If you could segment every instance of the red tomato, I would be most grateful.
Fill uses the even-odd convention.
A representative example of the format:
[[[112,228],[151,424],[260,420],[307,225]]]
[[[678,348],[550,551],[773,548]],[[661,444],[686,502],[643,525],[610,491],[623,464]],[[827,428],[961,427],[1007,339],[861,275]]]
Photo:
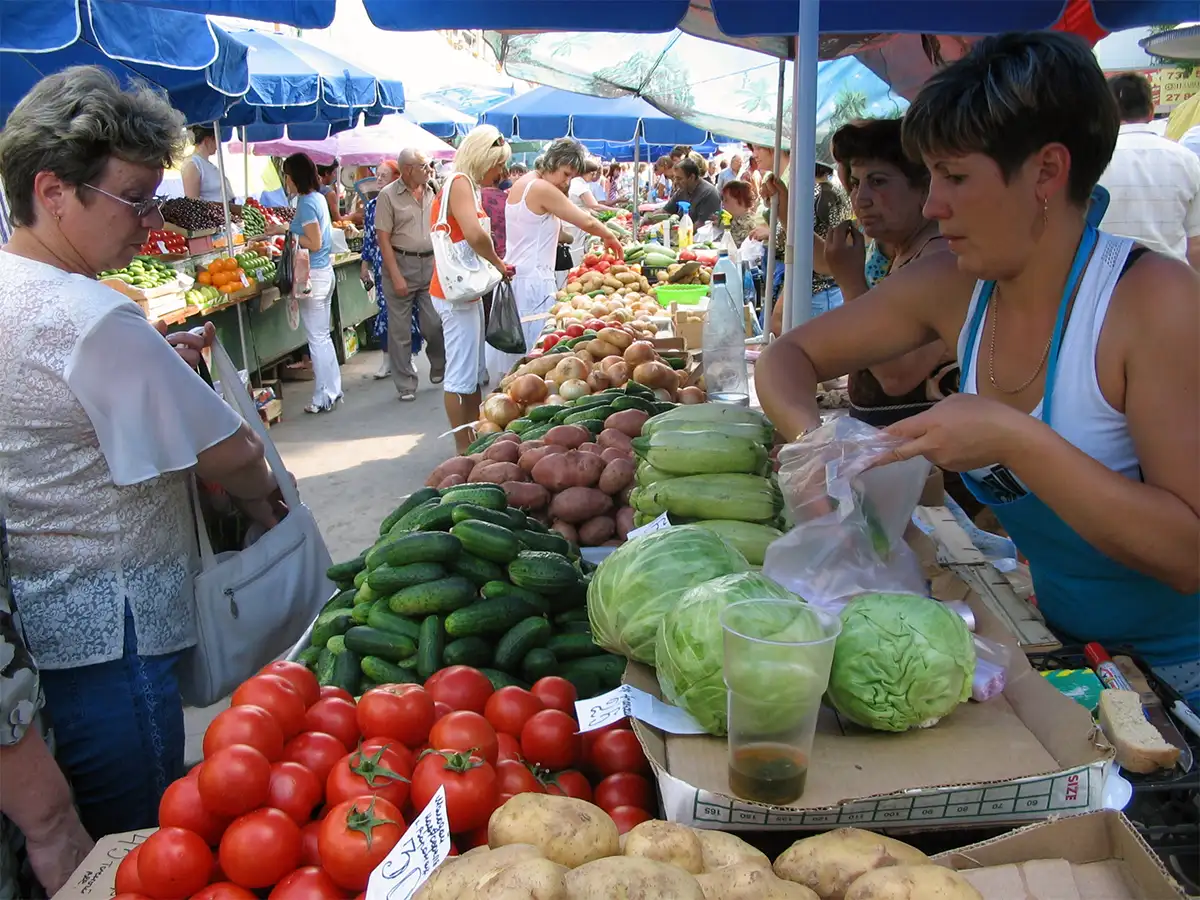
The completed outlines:
[[[596,270],[602,274],[607,273],[611,263],[606,260],[601,260],[595,267]]]
[[[571,323],[566,327],[565,331],[567,338],[573,338],[581,336],[585,330],[582,324],[576,323]]]
[[[307,866],[298,869],[283,878],[270,892],[267,900],[344,900],[346,894],[334,882],[324,870],[317,866]]]
[[[257,900],[257,896],[246,889],[227,881],[223,881],[208,886],[193,895],[189,900]]]
[[[285,812],[299,827],[311,820],[313,812],[323,799],[322,784],[313,772],[298,762],[286,761],[272,764],[267,805]]]
[[[259,674],[271,674],[280,676],[289,681],[301,696],[306,708],[318,701],[321,696],[321,689],[314,673],[300,663],[282,660],[270,663],[261,669]]]
[[[439,701],[435,701],[434,704],[435,718],[435,722],[453,711],[447,704]]]
[[[496,775],[492,766],[478,757],[465,754],[431,751],[419,761],[413,775],[412,796],[414,808],[423,809],[430,802],[440,786],[445,786],[449,827],[452,833],[461,833],[486,825],[498,802]]]
[[[301,828],[301,866],[320,866],[320,859],[318,845],[318,837],[323,820],[317,820],[308,823]]]
[[[561,339],[554,333],[543,338],[542,345],[542,350],[548,350],[554,347]]]
[[[339,699],[343,699],[350,702],[354,702],[355,698],[352,694],[343,688],[332,685],[325,685],[320,687],[320,698],[323,699],[331,697],[335,697]]]
[[[595,742],[602,734],[616,730],[631,730],[630,720],[626,717],[596,729],[581,733],[581,765],[584,769],[595,772],[596,768],[593,750]]]
[[[398,771],[410,776],[415,764],[417,754],[397,740],[385,738],[372,738],[363,741],[358,748],[364,755],[370,756],[382,748],[387,748],[391,753],[400,758],[402,764]],[[422,746],[421,750],[428,749]]]
[[[152,900],[152,899],[143,894],[125,892],[116,895],[112,900]]]
[[[304,730],[332,735],[342,743],[345,753],[353,750],[357,745],[361,736],[357,718],[357,709],[354,701],[335,697],[324,697],[307,710],[304,719]]]
[[[567,769],[574,765],[578,758],[580,749],[580,740],[575,719],[560,710],[542,710],[528,719],[521,731],[520,739],[523,755],[529,761],[553,771]]]
[[[372,871],[382,862],[403,836],[405,824],[398,807],[384,799],[360,797],[335,805],[322,822],[319,837],[319,848],[323,866],[331,878],[338,886],[351,891],[365,890]]]
[[[512,760],[523,761],[520,744],[516,737],[502,732],[497,733],[498,749],[498,761]]]
[[[205,807],[201,798],[197,779],[188,777],[177,780],[167,787],[160,802],[158,820],[160,827],[173,827],[185,829],[196,833],[211,847],[217,846],[230,819],[212,814]]]
[[[408,780],[412,773],[404,758],[389,748],[381,747],[373,752],[357,751],[346,756],[338,762],[330,773],[326,785],[326,803],[332,805],[368,795],[376,795],[401,808],[408,798],[410,789]]]
[[[595,266],[601,258],[594,253],[590,253],[585,255],[582,263],[584,267],[590,268]]]
[[[594,763],[598,771],[605,776],[620,772],[635,772],[650,775],[650,767],[640,743],[632,731],[618,729],[601,734],[592,745],[592,754]]]
[[[429,743],[432,748],[438,750],[471,751],[494,766],[498,756],[498,744],[496,732],[488,720],[478,713],[463,710],[450,713],[436,722],[430,732]]]
[[[219,848],[219,862],[229,880],[243,887],[254,889],[270,887],[299,866],[301,842],[300,828],[282,811],[270,808],[256,810],[235,820],[226,831]]]
[[[651,814],[642,808],[633,806],[620,806],[607,811],[609,815],[617,826],[619,834],[624,834],[637,825],[653,818]]]
[[[360,700],[357,707],[357,719],[359,727],[364,737],[384,737],[395,738],[411,748],[425,741],[434,722],[433,698],[423,689],[414,686],[384,685],[367,691]]]
[[[489,679],[476,669],[466,666],[451,666],[437,672],[426,681],[425,686],[433,700],[444,703],[453,710],[466,710],[483,714],[486,703],[494,689]]]
[[[496,765],[496,781],[498,793],[513,795],[520,793],[547,793],[546,788],[529,766],[522,762],[511,760],[503,760]]]
[[[257,675],[240,684],[231,697],[233,706],[248,705],[260,706],[273,715],[283,731],[285,740],[289,739],[304,730],[305,702],[299,691],[286,679],[277,675]]]
[[[553,775],[547,784],[546,792],[552,794],[561,794],[571,797],[591,802],[593,797],[591,785],[583,774],[575,770],[564,770]]]
[[[205,732],[203,742],[203,753],[206,758],[224,747],[239,744],[255,747],[273,762],[281,758],[284,745],[283,732],[275,718],[265,709],[251,705],[238,705],[222,711],[211,722]]]
[[[540,700],[546,709],[557,709],[575,717],[575,703],[578,698],[575,687],[570,682],[563,678],[555,676],[546,676],[534,683],[531,688],[531,693]]]
[[[488,699],[484,713],[488,721],[496,731],[506,733],[519,738],[523,727],[530,718],[544,709],[544,704],[538,697],[520,687],[506,686],[497,691]]]
[[[144,889],[138,871],[138,860],[141,844],[129,852],[118,866],[115,878],[115,891],[119,894],[123,893],[144,894]]]
[[[164,827],[151,834],[138,849],[137,869],[143,892],[158,900],[169,900],[190,895],[208,884],[213,865],[213,855],[204,839],[195,833],[182,828]]]
[[[319,785],[323,785],[333,767],[347,752],[340,740],[331,735],[319,732],[304,732],[291,740],[284,748],[283,759],[301,764],[307,768],[316,776]]]
[[[268,797],[271,764],[260,751],[244,745],[234,745],[220,750],[207,760],[197,780],[199,793],[206,809],[215,814],[233,818],[263,805]]]
[[[634,772],[619,772],[606,777],[595,787],[594,802],[607,812],[621,806],[633,806],[652,811],[655,805],[653,787],[648,779]]]

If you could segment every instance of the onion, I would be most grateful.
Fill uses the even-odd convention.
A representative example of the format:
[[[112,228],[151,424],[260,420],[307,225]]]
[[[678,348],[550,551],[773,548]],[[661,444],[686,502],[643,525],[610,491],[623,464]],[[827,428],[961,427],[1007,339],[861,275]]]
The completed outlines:
[[[609,378],[604,372],[596,370],[588,375],[586,382],[589,388],[592,393],[598,393],[612,386]]]
[[[623,354],[624,361],[635,369],[641,365],[656,361],[658,357],[653,345],[646,341],[639,340],[631,343],[625,350]]]
[[[573,356],[585,363],[586,369],[588,372],[595,361],[589,352],[584,347],[580,346],[574,351]]]
[[[544,400],[548,393],[548,387],[542,378],[533,374],[524,374],[515,379],[508,389],[508,395],[517,403],[523,405]]]
[[[507,395],[502,393],[493,393],[486,398],[481,409],[484,419],[499,426],[502,428],[521,415],[521,411],[517,403]]]
[[[677,397],[679,403],[689,405],[697,404],[706,402],[706,395],[704,391],[697,387],[693,386],[690,386],[679,389]]]
[[[664,363],[656,361],[651,361],[636,366],[632,374],[633,380],[650,388],[662,388],[670,392],[677,388],[678,380],[673,369]]]
[[[618,363],[623,363],[623,358],[619,355],[612,355],[604,358],[598,364],[600,371],[607,373],[612,366]]]
[[[579,379],[572,379],[562,383],[559,388],[560,395],[564,401],[572,401],[588,395],[592,392],[586,381]]]
[[[559,361],[554,370],[555,379],[560,384],[573,379],[578,380],[585,379],[591,367],[575,356],[569,356]]]
[[[606,302],[596,302],[589,308],[592,315],[598,318],[607,315],[609,312]]]
[[[664,388],[656,388],[653,393],[658,400],[665,402],[671,402],[673,399],[671,392]]]
[[[560,406],[565,404],[565,399],[556,392],[552,392],[541,405],[546,406]]]
[[[613,387],[620,387],[628,383],[630,370],[628,364],[622,360],[611,365],[605,372]]]
[[[475,431],[477,435],[484,435],[498,433],[504,430],[502,426],[494,422],[488,420],[484,420],[475,424]]]

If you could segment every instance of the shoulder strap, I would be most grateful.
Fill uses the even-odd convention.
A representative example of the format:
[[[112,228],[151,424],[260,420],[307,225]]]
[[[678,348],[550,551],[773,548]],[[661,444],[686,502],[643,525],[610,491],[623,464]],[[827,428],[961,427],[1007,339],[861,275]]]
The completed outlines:
[[[451,184],[452,185],[455,178],[461,177],[467,179],[470,184],[470,179],[463,173],[459,172],[455,172],[444,183],[439,201],[439,213],[437,221],[434,226],[435,230],[444,228],[449,231],[448,220],[448,210]],[[476,205],[478,209],[478,199]]]

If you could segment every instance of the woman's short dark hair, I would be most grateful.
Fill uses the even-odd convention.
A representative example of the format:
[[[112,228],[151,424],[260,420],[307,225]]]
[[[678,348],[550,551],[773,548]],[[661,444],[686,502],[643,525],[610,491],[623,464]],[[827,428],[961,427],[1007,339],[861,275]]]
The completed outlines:
[[[984,37],[962,58],[936,73],[927,81],[905,115],[903,133],[905,151],[915,160],[931,156],[962,156],[979,152],[995,160],[1006,180],[1011,178],[1030,156],[1052,142],[1064,145],[1070,153],[1068,200],[1082,208],[1111,159],[1119,128],[1117,104],[1091,49],[1078,37],[1060,32],[1046,31]]]
[[[832,137],[831,150],[834,160],[847,169],[854,164],[874,160],[883,161],[899,169],[913,188],[924,188],[929,182],[929,172],[921,162],[915,162],[906,155],[902,141],[902,128],[900,119],[869,119],[855,121],[841,127]]]
[[[307,155],[302,153],[296,153],[286,158],[283,164],[283,172],[291,178],[299,194],[307,194],[320,190],[320,181],[317,167]]]
[[[746,182],[735,179],[730,179],[723,187],[721,191],[722,197],[729,196],[743,206],[748,208],[753,205],[751,185]]]
[[[207,138],[215,137],[215,131],[211,126],[199,125],[193,125],[190,129],[193,142],[194,145],[198,145]]]
[[[317,165],[316,168],[317,173],[320,177],[324,177],[335,172],[339,167],[339,162],[335,159],[332,164],[324,165]]]
[[[1108,85],[1116,103],[1120,120],[1124,122],[1144,121],[1152,118],[1155,106],[1151,84],[1143,74],[1130,72],[1114,75],[1108,79]]]

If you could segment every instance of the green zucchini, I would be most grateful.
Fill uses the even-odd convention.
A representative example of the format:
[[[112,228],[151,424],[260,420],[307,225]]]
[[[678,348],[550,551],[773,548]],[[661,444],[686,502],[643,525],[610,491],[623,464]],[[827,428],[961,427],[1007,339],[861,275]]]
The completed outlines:
[[[488,664],[492,660],[493,650],[491,643],[483,638],[475,636],[468,636],[451,641],[445,645],[442,657],[442,661],[445,666],[462,665],[477,667]]]
[[[429,615],[422,621],[417,656],[417,672],[422,679],[428,678],[442,666],[442,660],[446,639],[446,633],[441,619],[436,615]]]
[[[386,563],[372,570],[368,576],[367,584],[378,596],[387,596],[411,586],[437,580],[444,577],[448,574],[445,568],[438,562],[416,562],[403,565],[393,566]]]
[[[381,658],[373,656],[364,656],[360,662],[360,669],[366,678],[377,684],[389,684],[420,683],[422,679],[411,669],[403,668]]]
[[[372,552],[368,557],[368,566],[372,571],[384,565],[397,568],[415,563],[452,563],[462,550],[459,540],[450,535],[423,531],[403,535]],[[454,508],[438,507],[448,522]]]
[[[477,596],[476,587],[467,579],[459,575],[454,575],[446,578],[404,589],[388,598],[389,607],[395,614],[422,617],[431,614],[452,612],[473,603]]]
[[[314,623],[311,634],[311,645],[320,648],[325,647],[331,637],[345,633],[354,624],[351,609],[335,609],[318,615]]]
[[[516,532],[517,538],[526,550],[558,553],[564,556],[568,555],[571,549],[570,542],[558,532],[551,531],[546,533],[537,532],[526,530]]]
[[[508,510],[496,510],[471,503],[465,502],[456,505],[452,513],[453,522],[457,524],[470,520],[476,520],[490,523],[502,527],[512,529],[513,525],[513,519],[509,514]]]
[[[556,674],[558,669],[558,662],[552,651],[541,647],[535,647],[526,654],[521,664],[521,676],[531,683],[535,683],[542,678]]]
[[[482,600],[467,607],[450,613],[445,619],[446,634],[454,638],[492,634],[503,634],[523,619],[535,614],[536,610],[517,597],[505,597],[493,600]]]
[[[428,501],[441,498],[437,488],[426,487],[418,490],[409,495],[382,523],[379,530],[380,535],[386,535],[395,524],[401,520],[405,515]]]
[[[420,629],[419,623],[410,619],[392,612],[387,601],[380,601],[373,605],[369,614],[367,624],[377,630],[408,637],[415,642],[419,639]]]
[[[464,551],[454,565],[454,572],[466,578],[478,587],[482,587],[485,583],[504,578],[504,571],[502,567],[495,563]]]
[[[333,582],[342,582],[351,580],[366,567],[365,557],[360,556],[351,560],[334,564],[327,568],[326,577]]]
[[[481,589],[481,595],[488,600],[515,597],[525,602],[538,613],[543,615],[551,613],[551,607],[547,598],[526,589],[514,585],[505,580],[492,580],[483,585]]]
[[[478,667],[478,671],[485,675],[491,682],[495,690],[510,686],[520,687],[526,690],[530,689],[530,684],[507,673],[492,668],[482,667]]]
[[[323,613],[338,609],[347,609],[352,607],[356,589],[352,590],[344,590],[337,593],[327,602],[320,612]]]
[[[464,502],[494,510],[503,510],[508,506],[507,496],[500,486],[491,484],[475,483],[454,486],[446,489],[442,492],[440,503],[443,505]]]
[[[409,637],[364,626],[357,626],[348,630],[343,637],[347,648],[359,654],[375,656],[394,662],[411,656],[417,651],[417,644]]]
[[[594,643],[591,634],[568,633],[555,635],[549,638],[545,646],[555,653],[556,658],[562,661],[603,654],[605,650]]]
[[[496,668],[507,671],[516,671],[529,651],[537,647],[544,646],[551,637],[551,627],[548,621],[540,616],[531,616],[519,622],[506,632],[498,641],[495,652],[494,663]]]
[[[581,576],[567,557],[559,553],[535,551],[523,551],[508,566],[508,575],[513,584],[536,592],[553,594],[564,590],[577,584]]]
[[[458,523],[451,528],[450,533],[459,540],[464,550],[478,557],[500,564],[506,565],[516,558],[520,550],[520,544],[517,538],[509,528],[481,520],[466,520]]]

